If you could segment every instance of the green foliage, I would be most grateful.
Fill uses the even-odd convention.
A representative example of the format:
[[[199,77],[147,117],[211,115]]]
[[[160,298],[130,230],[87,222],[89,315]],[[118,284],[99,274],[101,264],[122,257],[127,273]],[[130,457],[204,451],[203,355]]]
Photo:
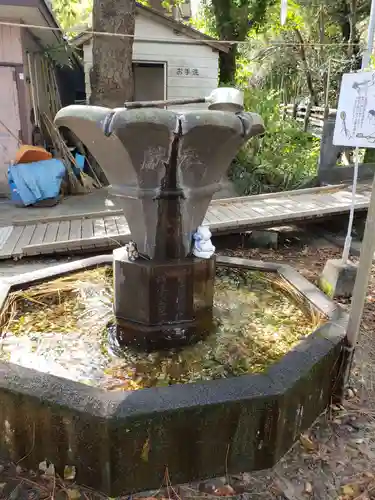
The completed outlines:
[[[52,8],[57,20],[68,38],[70,38],[76,35],[75,29],[77,26],[81,26],[91,24],[91,17],[93,1],[91,0],[85,0],[82,2],[79,0],[52,0]]]
[[[248,61],[248,70],[254,81],[275,90],[283,89],[285,101],[290,102],[296,98],[305,98],[313,95],[321,106],[325,101],[327,89],[330,107],[335,107],[342,73],[359,69],[359,62],[361,54],[361,42],[364,42],[365,20],[369,13],[370,0],[359,0],[355,2],[326,0],[289,0],[287,22],[281,27],[280,20],[280,3],[271,4],[267,7],[265,21],[251,30],[248,35],[249,43],[241,47],[241,56]]]
[[[295,121],[287,118],[283,119],[280,107],[281,102],[279,94],[265,89],[253,89],[245,90],[245,109],[259,113],[265,121],[266,133],[263,138],[254,138],[244,146],[233,163],[229,175],[239,193],[244,195],[265,192],[272,192],[295,189],[300,187],[315,175],[319,152],[319,140],[315,138],[309,133],[305,133]]]
[[[198,11],[194,17],[190,19],[189,23],[191,26],[205,34],[214,38],[218,38],[218,34],[214,16],[212,11],[212,7],[211,3],[207,0],[201,0]]]

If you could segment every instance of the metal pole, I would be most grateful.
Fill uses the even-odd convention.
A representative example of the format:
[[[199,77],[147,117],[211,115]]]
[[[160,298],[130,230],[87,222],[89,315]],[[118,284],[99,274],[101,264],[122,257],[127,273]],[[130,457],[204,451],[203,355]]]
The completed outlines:
[[[358,339],[361,321],[366,298],[367,290],[375,248],[375,176],[374,176],[364,235],[361,247],[360,258],[352,298],[351,306],[347,328],[346,336],[349,354],[347,358],[347,365],[344,376],[345,378],[344,383],[347,383],[348,379],[355,346]],[[372,0],[371,9],[368,32],[367,51],[363,54],[362,69],[368,67],[372,53],[374,40],[375,28],[375,0]]]

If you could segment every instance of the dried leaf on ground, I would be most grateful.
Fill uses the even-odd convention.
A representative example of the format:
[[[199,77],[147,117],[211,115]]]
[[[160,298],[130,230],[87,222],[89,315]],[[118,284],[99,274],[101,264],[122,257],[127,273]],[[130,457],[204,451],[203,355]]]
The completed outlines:
[[[341,487],[342,493],[343,495],[350,498],[357,498],[360,493],[360,489],[358,484],[354,483],[349,483]]]
[[[78,489],[74,489],[70,488],[66,490],[65,490],[67,494],[69,500],[78,500],[81,498],[81,494],[79,490]]]
[[[74,466],[66,465],[64,468],[64,480],[74,480],[76,475],[76,467]]]
[[[316,446],[314,442],[312,441],[310,437],[305,434],[301,434],[300,436],[300,440],[301,444],[307,452],[308,451],[314,451],[316,450]]]

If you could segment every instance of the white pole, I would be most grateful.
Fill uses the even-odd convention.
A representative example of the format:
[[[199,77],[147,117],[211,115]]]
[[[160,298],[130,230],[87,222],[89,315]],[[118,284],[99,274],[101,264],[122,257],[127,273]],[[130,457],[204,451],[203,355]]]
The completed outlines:
[[[374,175],[370,200],[363,239],[361,247],[360,258],[353,293],[347,329],[347,341],[349,350],[353,352],[358,339],[359,331],[367,293],[367,289],[375,250],[375,177]],[[375,0],[372,0],[368,32],[367,50],[363,55],[362,68],[368,67],[372,53],[374,40],[375,28]],[[350,366],[349,364],[345,377],[349,377]]]
[[[371,5],[370,15],[369,22],[368,31],[367,50],[363,53],[362,62],[362,70],[368,67],[370,63],[371,58],[373,49],[375,32],[375,1],[372,0]]]

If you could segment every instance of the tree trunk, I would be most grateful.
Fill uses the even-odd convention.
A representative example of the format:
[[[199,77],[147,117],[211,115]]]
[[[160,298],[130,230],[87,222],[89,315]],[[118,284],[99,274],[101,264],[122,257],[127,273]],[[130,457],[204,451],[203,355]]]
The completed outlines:
[[[90,73],[91,91],[90,103],[94,105],[100,105],[112,108],[122,106],[124,102],[133,100],[134,88],[132,64],[133,41],[135,22],[135,0],[94,0],[93,9],[93,32],[119,33],[131,36],[124,37],[105,35],[93,35],[93,66]]]
[[[357,28],[357,6],[355,0],[350,0],[349,4],[345,1],[342,7],[341,15],[338,21],[342,33],[343,41],[346,45],[347,48],[346,53],[349,61],[343,69],[343,73],[351,71],[355,71],[361,69],[361,60],[360,47],[359,45],[360,39]]]
[[[236,64],[237,46],[232,44],[228,53],[221,52],[219,58],[219,66],[220,74],[219,79],[221,84],[233,85],[235,81],[236,71]]]
[[[238,20],[233,19],[233,13],[232,0],[212,0],[213,12],[215,17],[217,33],[220,40],[225,40],[232,41],[241,39]],[[219,79],[220,83],[230,85],[235,82],[236,70],[237,43],[229,46],[230,48],[228,53],[220,53],[219,58]],[[247,27],[247,13],[243,13],[246,23]]]
[[[294,30],[299,41],[300,56],[304,70],[306,81],[310,96],[312,105],[318,106],[318,101],[314,87],[311,73],[310,69],[308,65],[303,37],[298,29],[294,29]]]

